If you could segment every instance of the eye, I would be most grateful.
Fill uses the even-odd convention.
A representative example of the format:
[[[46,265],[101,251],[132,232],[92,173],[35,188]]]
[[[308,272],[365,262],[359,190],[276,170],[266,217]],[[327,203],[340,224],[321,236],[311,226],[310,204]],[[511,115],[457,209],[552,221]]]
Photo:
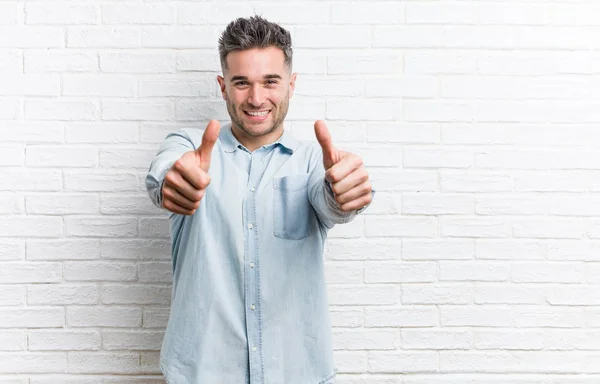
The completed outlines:
[[[248,85],[248,82],[246,81],[238,81],[234,83],[234,86],[238,87],[239,86],[244,86]]]
[[[270,79],[266,81],[266,84],[269,85],[277,85],[278,83],[278,81],[273,79]]]

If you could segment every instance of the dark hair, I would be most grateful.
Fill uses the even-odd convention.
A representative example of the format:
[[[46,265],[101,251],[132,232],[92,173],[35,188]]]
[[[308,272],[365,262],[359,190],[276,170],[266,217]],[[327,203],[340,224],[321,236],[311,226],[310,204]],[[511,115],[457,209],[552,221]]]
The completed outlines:
[[[265,48],[273,46],[282,50],[284,54],[285,63],[290,69],[292,66],[292,58],[293,52],[290,32],[276,23],[270,22],[258,15],[247,18],[239,18],[229,23],[218,42],[220,59],[222,69],[227,69],[226,57],[231,51],[245,50],[255,48]]]

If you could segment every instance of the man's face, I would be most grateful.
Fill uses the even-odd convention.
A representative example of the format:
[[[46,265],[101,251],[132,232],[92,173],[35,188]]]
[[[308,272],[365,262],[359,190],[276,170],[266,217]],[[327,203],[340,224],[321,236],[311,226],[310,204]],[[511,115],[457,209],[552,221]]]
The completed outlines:
[[[283,51],[275,46],[262,49],[254,49],[230,52],[226,57],[228,68],[224,70],[224,77],[219,76],[218,79],[223,97],[234,126],[240,129],[246,136],[255,137],[267,135],[281,128],[289,106],[289,100],[293,93],[296,75],[292,73],[285,63]]]

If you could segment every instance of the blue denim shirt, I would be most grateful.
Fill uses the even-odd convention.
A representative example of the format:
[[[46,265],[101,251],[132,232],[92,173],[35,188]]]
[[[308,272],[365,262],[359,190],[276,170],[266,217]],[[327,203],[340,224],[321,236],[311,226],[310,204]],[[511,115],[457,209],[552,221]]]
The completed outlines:
[[[320,145],[300,144],[286,131],[277,142],[249,152],[232,135],[231,124],[223,126],[212,153],[210,169],[211,182],[195,214],[191,217],[170,213],[173,275],[171,311],[161,351],[160,366],[168,384],[329,384],[335,381],[331,329],[323,261],[323,249],[328,230],[336,224],[351,221],[358,212],[341,212],[325,179]],[[146,183],[150,197],[157,206],[161,205],[161,186],[166,172],[183,153],[198,148],[203,130],[185,129],[168,135],[151,164]]]

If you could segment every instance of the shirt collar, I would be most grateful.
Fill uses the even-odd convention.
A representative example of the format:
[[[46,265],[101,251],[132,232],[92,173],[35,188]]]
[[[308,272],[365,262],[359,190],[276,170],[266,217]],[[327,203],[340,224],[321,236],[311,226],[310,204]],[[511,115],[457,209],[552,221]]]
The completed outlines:
[[[219,137],[220,141],[225,152],[230,153],[235,152],[239,148],[243,148],[243,146],[235,137],[232,132],[231,123],[226,123],[222,128],[220,132]],[[293,137],[291,133],[284,129],[281,137],[276,141],[270,144],[265,145],[265,147],[271,146],[278,145],[292,153],[300,146],[299,142]]]

